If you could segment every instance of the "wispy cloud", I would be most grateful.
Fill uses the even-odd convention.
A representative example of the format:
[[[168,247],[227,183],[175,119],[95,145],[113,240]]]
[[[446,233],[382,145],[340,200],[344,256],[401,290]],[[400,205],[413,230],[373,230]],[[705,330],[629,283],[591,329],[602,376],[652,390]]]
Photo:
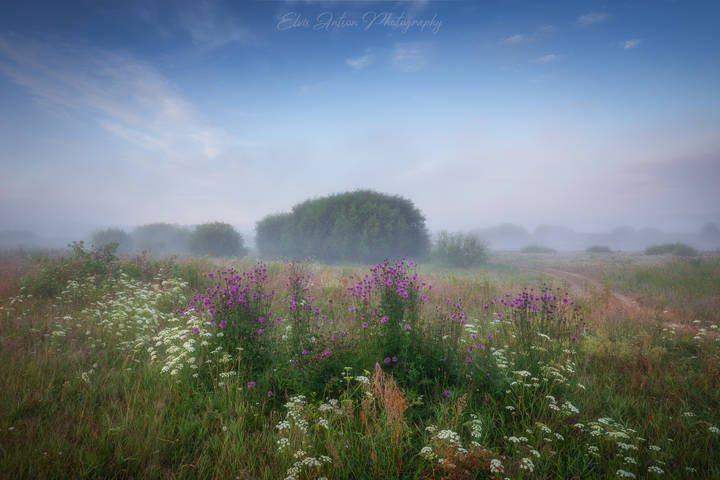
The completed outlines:
[[[428,58],[427,46],[423,43],[396,43],[392,54],[393,64],[398,70],[406,72],[414,72],[420,70],[426,66],[428,62]]]
[[[64,44],[55,44],[25,40],[21,41],[0,36],[0,71],[19,85],[27,89],[38,103],[75,114],[92,118],[108,132],[142,148],[170,153],[185,152],[196,152],[208,158],[213,158],[221,153],[229,137],[223,130],[201,120],[187,101],[181,97],[163,76],[151,66],[125,54]]]
[[[207,1],[191,2],[192,7],[182,10],[178,17],[180,27],[187,31],[196,45],[207,48],[217,48],[233,42],[246,41],[251,38],[249,30],[238,24],[233,17],[225,12],[220,11],[216,5]]]
[[[531,36],[526,34],[514,34],[509,36],[498,41],[498,45],[504,45],[508,46],[522,44],[530,41]]]
[[[356,70],[360,70],[365,68],[372,64],[374,59],[373,55],[369,53],[365,53],[367,54],[357,57],[347,58],[345,62],[349,67]]]
[[[535,63],[543,64],[556,62],[564,58],[564,55],[556,54],[549,54],[542,56],[531,61]]]
[[[137,16],[164,36],[167,37],[180,35],[189,38],[193,45],[200,50],[210,50],[237,42],[247,43],[255,40],[250,29],[240,23],[234,13],[224,8],[218,3],[205,0],[178,3],[174,9],[161,8],[161,4],[154,2],[146,2],[131,9]]]
[[[622,44],[623,48],[627,50],[628,49],[632,49],[637,47],[640,45],[641,41],[640,39],[632,39],[622,42]]]
[[[601,13],[593,12],[578,17],[575,23],[580,26],[588,26],[594,24],[603,23],[609,19],[609,15],[606,13]]]
[[[514,46],[532,42],[540,39],[552,33],[555,29],[552,25],[545,24],[538,27],[533,31],[529,33],[516,33],[507,37],[500,39],[497,43],[502,46]]]

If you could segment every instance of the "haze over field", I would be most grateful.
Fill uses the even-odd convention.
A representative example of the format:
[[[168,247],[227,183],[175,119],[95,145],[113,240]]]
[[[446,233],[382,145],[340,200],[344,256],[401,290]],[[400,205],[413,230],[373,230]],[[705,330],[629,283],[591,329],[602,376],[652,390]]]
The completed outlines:
[[[720,176],[720,41],[716,33],[720,7],[716,2],[658,2],[384,1],[142,2],[121,4],[27,2],[2,9],[0,29],[0,230],[31,230],[44,237],[73,238],[107,226],[129,227],[159,221],[190,225],[210,220],[227,221],[249,235],[259,219],[312,197],[362,188],[406,196],[425,214],[430,231],[486,229],[509,221],[532,232],[541,225],[563,225],[579,232],[609,232],[622,225],[695,233],[707,222],[720,222],[718,183]]]

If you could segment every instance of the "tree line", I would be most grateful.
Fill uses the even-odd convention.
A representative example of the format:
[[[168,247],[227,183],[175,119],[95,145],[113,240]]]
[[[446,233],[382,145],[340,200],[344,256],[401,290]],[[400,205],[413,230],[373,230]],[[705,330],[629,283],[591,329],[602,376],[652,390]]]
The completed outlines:
[[[256,223],[256,248],[260,257],[270,259],[307,259],[328,262],[349,262],[372,263],[388,259],[410,258],[421,260],[431,259],[450,266],[470,266],[485,262],[487,255],[486,244],[472,234],[440,232],[433,245],[422,212],[408,199],[367,190],[358,190],[304,201],[294,206],[289,212],[268,215]],[[92,238],[93,245],[99,247],[112,243],[118,244],[118,252],[146,252],[152,255],[179,254],[211,255],[219,257],[242,256],[248,253],[242,235],[227,223],[211,222],[191,228],[164,223],[155,223],[141,226],[128,233],[120,229],[108,229],[96,232]]]

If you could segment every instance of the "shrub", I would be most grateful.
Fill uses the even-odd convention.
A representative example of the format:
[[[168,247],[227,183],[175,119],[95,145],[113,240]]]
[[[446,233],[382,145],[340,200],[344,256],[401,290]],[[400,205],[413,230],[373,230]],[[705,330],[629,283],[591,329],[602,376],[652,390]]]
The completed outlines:
[[[117,252],[127,253],[133,250],[133,240],[131,236],[122,229],[112,228],[108,228],[108,229],[97,231],[92,235],[91,243],[94,248],[101,248],[112,243],[117,244]]]
[[[587,247],[585,251],[588,253],[611,253],[612,251],[610,247],[602,245],[594,245]]]
[[[438,236],[433,249],[433,258],[443,263],[456,267],[468,267],[484,263],[487,259],[487,247],[485,243],[472,234],[455,233],[449,233],[443,230]]]
[[[668,254],[683,257],[691,257],[698,256],[699,252],[691,246],[683,243],[678,242],[676,243],[669,243],[651,246],[645,249],[645,255],[663,255]]]
[[[243,256],[247,252],[245,248],[242,236],[230,225],[226,223],[216,222],[211,223],[207,223],[196,226],[189,238],[189,247],[192,254],[201,255],[207,254],[216,257],[222,257]]]
[[[542,254],[554,254],[558,252],[554,249],[539,245],[529,245],[521,249],[521,253]]]
[[[102,247],[89,250],[84,247],[84,242],[80,241],[68,245],[73,250],[70,256],[62,256],[55,258],[50,257],[43,259],[37,268],[23,279],[23,286],[32,294],[42,297],[54,297],[61,293],[69,280],[82,278],[89,275],[93,275],[101,278],[117,269],[116,258],[117,244],[111,243]]]
[[[420,257],[425,255],[429,247],[429,240],[423,215],[410,201],[401,197],[386,195],[371,191],[355,191],[306,201],[294,206],[291,213],[267,216],[257,224],[257,244],[261,254],[266,257],[279,256],[298,258],[315,258],[327,261],[347,261],[374,262],[384,258],[411,256]]]

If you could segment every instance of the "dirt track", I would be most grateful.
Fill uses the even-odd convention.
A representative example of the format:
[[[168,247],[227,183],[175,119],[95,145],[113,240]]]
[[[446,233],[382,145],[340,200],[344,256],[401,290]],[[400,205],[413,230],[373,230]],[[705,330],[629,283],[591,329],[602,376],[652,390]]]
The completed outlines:
[[[609,307],[625,313],[640,316],[657,318],[658,312],[647,306],[643,305],[635,299],[627,295],[614,291],[602,286],[600,282],[584,275],[577,273],[565,271],[553,268],[544,268],[541,270],[532,270],[539,273],[561,279],[566,281],[571,294],[578,297],[586,296],[590,290],[604,288],[607,292],[609,296]],[[698,327],[690,323],[683,322],[670,312],[666,310],[662,314],[662,324],[670,328],[692,332],[697,332]],[[706,332],[712,338],[718,337],[718,332]]]
[[[559,270],[552,268],[546,268],[538,272],[562,279],[568,282],[569,287],[572,293],[578,296],[586,295],[588,289],[599,288],[603,288],[599,282],[591,278],[581,274]],[[620,306],[622,310],[638,313],[639,312],[644,312],[648,309],[642,306],[638,301],[631,297],[611,290],[608,291],[612,301]]]

